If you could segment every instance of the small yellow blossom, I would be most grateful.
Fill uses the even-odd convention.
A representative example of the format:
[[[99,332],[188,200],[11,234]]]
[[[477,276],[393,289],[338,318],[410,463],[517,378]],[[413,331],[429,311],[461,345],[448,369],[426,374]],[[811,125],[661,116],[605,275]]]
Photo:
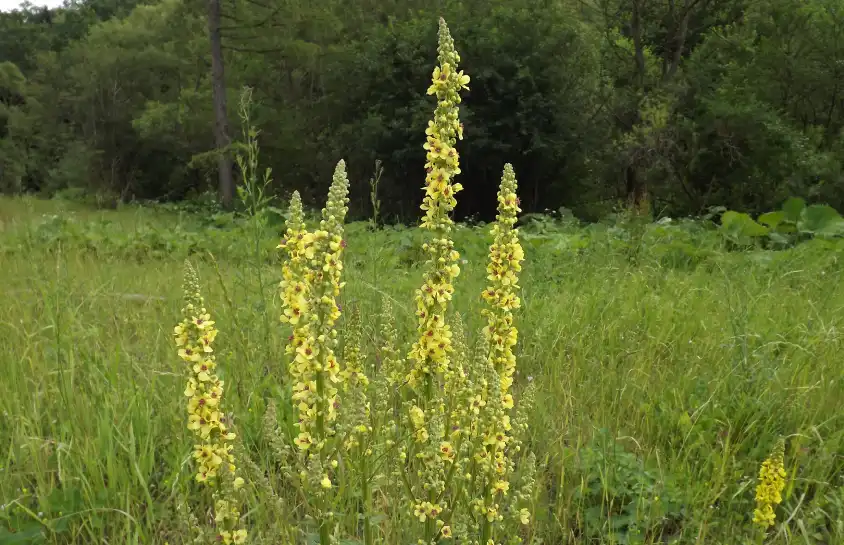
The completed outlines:
[[[521,508],[519,511],[519,517],[521,524],[525,525],[529,524],[530,520],[530,514],[529,510],[525,508]]]

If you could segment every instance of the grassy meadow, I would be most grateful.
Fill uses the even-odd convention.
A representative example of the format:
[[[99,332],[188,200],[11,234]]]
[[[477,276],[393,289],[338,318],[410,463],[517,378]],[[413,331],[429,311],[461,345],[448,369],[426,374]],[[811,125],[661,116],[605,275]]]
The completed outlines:
[[[522,536],[528,544],[758,544],[751,519],[758,468],[781,436],[786,439],[786,488],[766,543],[844,544],[844,288],[844,244],[834,240],[810,240],[780,251],[729,248],[714,226],[695,221],[642,224],[621,219],[588,226],[541,216],[523,224],[522,305],[514,317],[519,333],[516,393],[532,380],[538,387],[526,444],[538,457],[532,521]],[[266,446],[262,420],[269,404],[285,410],[288,330],[279,321],[280,217],[255,231],[247,219],[177,207],[127,207],[102,211],[64,200],[0,199],[0,544],[186,544],[184,513],[192,489],[191,435],[185,426],[185,365],[175,354],[172,332],[181,315],[183,262],[188,256],[198,269],[206,303],[219,329],[215,347],[229,405],[251,466],[269,483],[282,482]],[[404,352],[415,336],[413,292],[420,285],[423,234],[412,227],[388,227],[375,232],[361,222],[347,225],[341,336],[349,307],[362,312],[365,354],[372,359],[376,348],[367,342],[378,328],[383,297],[390,297]],[[479,335],[489,226],[460,226],[453,237],[463,260],[453,307],[462,314],[470,339]],[[245,515],[252,543],[285,543],[278,528],[298,523],[274,519],[269,504],[294,500],[248,484]],[[392,536],[390,517],[378,521],[377,531]]]

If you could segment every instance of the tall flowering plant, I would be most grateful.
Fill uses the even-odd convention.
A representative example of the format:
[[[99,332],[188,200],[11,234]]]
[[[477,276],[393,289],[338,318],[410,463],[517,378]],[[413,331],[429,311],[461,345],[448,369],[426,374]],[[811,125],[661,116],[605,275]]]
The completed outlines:
[[[759,471],[759,480],[755,492],[756,507],[753,513],[753,523],[757,525],[760,530],[759,534],[762,541],[769,527],[775,525],[776,515],[774,510],[782,501],[782,493],[785,487],[786,472],[784,466],[784,456],[785,446],[784,441],[779,439],[770,455],[762,464]]]
[[[518,278],[524,256],[515,225],[520,211],[515,174],[511,165],[506,163],[498,194],[498,216],[491,230],[493,243],[490,248],[487,276],[489,284],[482,294],[487,306],[481,313],[488,319],[482,333],[486,344],[487,383],[486,408],[480,427],[482,440],[476,447],[475,458],[482,476],[483,492],[473,502],[474,511],[481,517],[481,543],[495,543],[495,523],[503,519],[502,499],[508,494],[510,484],[508,476],[513,471],[511,411],[515,405],[511,389],[516,366],[516,357],[513,350],[517,342],[518,334],[513,322],[513,311],[520,306]],[[517,514],[520,521],[526,524],[529,520],[529,512],[522,506]]]
[[[421,227],[431,233],[430,239],[422,247],[428,255],[422,286],[416,290],[417,339],[409,353],[410,369],[406,382],[413,391],[415,402],[406,407],[406,416],[412,439],[400,454],[406,461],[405,483],[412,513],[424,526],[423,534],[425,543],[437,539],[450,531],[442,516],[448,508],[446,497],[454,454],[449,430],[445,429],[445,410],[442,385],[451,365],[452,333],[446,322],[447,308],[454,292],[453,282],[460,272],[458,262],[459,256],[450,237],[453,221],[450,216],[456,204],[455,196],[463,187],[453,179],[460,173],[458,152],[455,147],[463,132],[459,119],[460,91],[468,88],[469,77],[458,70],[460,59],[445,21],[440,18],[439,27],[438,64],[433,71],[432,82],[427,92],[437,97],[437,106],[426,130],[426,177],[425,194],[421,208],[425,213]]]
[[[195,480],[213,488],[215,515],[216,541],[226,544],[246,542],[248,532],[241,525],[239,507],[239,492],[244,484],[244,479],[238,476],[233,451],[236,435],[231,430],[230,417],[224,410],[223,396],[225,383],[216,374],[217,365],[213,348],[218,331],[204,303],[195,269],[186,260],[184,278],[185,305],[182,310],[183,319],[174,329],[174,338],[179,357],[187,364],[188,376],[184,394],[187,399],[187,427],[194,435],[193,458],[196,464]]]
[[[334,351],[338,342],[335,324],[342,313],[337,299],[342,287],[343,253],[345,246],[343,224],[347,210],[348,180],[345,169],[345,163],[341,160],[336,167],[325,208],[318,228],[310,233],[304,227],[298,195],[294,194],[285,238],[279,246],[289,255],[283,270],[281,288],[284,311],[281,320],[292,325],[293,331],[286,349],[291,358],[289,373],[294,385],[292,399],[298,415],[297,432],[294,442],[300,453],[302,468],[300,473],[312,515],[319,525],[320,544],[327,545],[330,541],[335,519],[331,508],[336,488],[333,474],[339,465],[335,441],[339,386],[343,379],[339,363]]]

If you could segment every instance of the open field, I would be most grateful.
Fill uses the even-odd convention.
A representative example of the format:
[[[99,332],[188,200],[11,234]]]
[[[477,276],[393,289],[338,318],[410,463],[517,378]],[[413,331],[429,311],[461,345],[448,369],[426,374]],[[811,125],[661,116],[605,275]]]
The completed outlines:
[[[788,481],[768,543],[844,544],[844,287],[844,245],[837,241],[812,240],[782,251],[728,251],[717,232],[699,223],[594,225],[587,228],[542,220],[524,228],[523,303],[515,318],[519,331],[517,392],[531,378],[538,387],[528,443],[539,459],[534,518],[526,537],[545,544],[744,543],[751,537],[756,473],[780,436],[785,437]],[[255,463],[273,480],[272,462],[262,447],[262,417],[268,404],[284,400],[286,329],[278,322],[280,257],[275,249],[282,226],[277,222],[254,237],[247,224],[222,214],[211,218],[181,209],[129,207],[102,212],[59,201],[2,199],[0,209],[0,543],[180,544],[178,508],[191,487],[190,435],[184,424],[184,366],[175,354],[171,331],[180,318],[183,259],[190,256],[199,271],[206,300],[220,331],[216,344],[230,407],[238,419],[238,432]],[[414,337],[413,292],[421,280],[419,244],[423,236],[414,229],[369,230],[364,222],[348,225],[343,308],[359,307],[364,318],[364,339],[377,325],[383,295],[392,298],[401,339],[409,344]],[[454,240],[465,261],[454,303],[474,338],[481,324],[479,311],[488,239],[487,227],[460,227]],[[253,543],[278,543],[260,490],[250,487],[247,519]]]

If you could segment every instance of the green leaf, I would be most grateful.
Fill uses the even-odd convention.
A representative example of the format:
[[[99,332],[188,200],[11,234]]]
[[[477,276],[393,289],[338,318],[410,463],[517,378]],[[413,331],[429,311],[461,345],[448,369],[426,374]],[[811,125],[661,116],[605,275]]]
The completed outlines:
[[[772,229],[776,229],[779,224],[785,219],[785,213],[781,211],[776,211],[774,212],[770,212],[763,214],[758,218],[758,222],[762,224],[767,226]]]
[[[844,220],[838,212],[832,207],[825,205],[811,205],[803,210],[798,227],[801,232],[809,233],[821,236],[838,236],[844,234]]]
[[[805,202],[802,198],[796,197],[792,197],[783,202],[782,209],[785,215],[785,220],[796,223],[800,220],[801,214],[805,207]]]
[[[781,232],[770,232],[769,236],[771,243],[776,247],[788,247],[791,243],[791,238],[787,236]]]
[[[4,545],[23,544],[32,545],[45,542],[45,538],[43,530],[43,526],[39,523],[30,523],[21,530],[12,532],[0,527],[0,544]]]
[[[737,243],[744,244],[748,243],[751,239],[767,235],[770,232],[768,228],[754,221],[748,214],[731,211],[727,211],[722,215],[721,220],[722,224],[721,229],[725,236]]]

